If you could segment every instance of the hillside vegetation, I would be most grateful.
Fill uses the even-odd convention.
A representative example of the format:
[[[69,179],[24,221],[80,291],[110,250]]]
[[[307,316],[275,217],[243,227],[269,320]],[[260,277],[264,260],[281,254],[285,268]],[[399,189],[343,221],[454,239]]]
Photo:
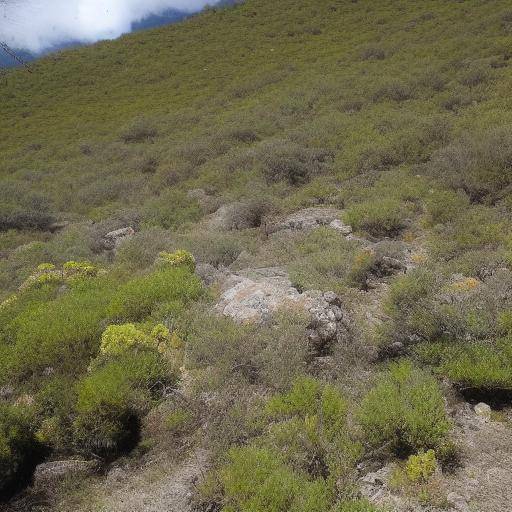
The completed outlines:
[[[359,493],[358,470],[398,460],[394,478],[397,490],[424,506],[448,507],[446,493],[435,484],[461,461],[446,397],[457,402],[478,398],[507,411],[512,393],[512,80],[512,10],[508,1],[249,0],[234,7],[211,9],[178,24],[48,56],[32,65],[33,73],[11,69],[0,82],[0,493],[8,497],[29,481],[36,462],[76,457],[99,460],[104,468],[126,453],[136,460],[150,453],[203,444],[211,465],[194,494],[196,510],[232,512],[369,512],[378,510]],[[307,342],[308,320],[301,312],[283,310],[261,325],[238,323],[215,313],[220,274],[264,267],[280,267],[299,291],[335,292],[349,320],[350,342],[319,348]],[[347,237],[328,226],[284,233],[273,228],[292,213],[311,207],[334,209],[355,234]],[[129,226],[136,232],[114,247],[105,234]],[[68,498],[66,489],[53,492],[48,511]]]

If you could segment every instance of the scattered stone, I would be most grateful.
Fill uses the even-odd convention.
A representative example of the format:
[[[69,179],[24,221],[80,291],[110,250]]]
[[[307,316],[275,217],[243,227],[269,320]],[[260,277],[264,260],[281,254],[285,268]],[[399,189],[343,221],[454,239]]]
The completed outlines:
[[[125,227],[110,232],[105,235],[103,239],[103,245],[106,250],[115,250],[118,246],[122,242],[136,233],[132,227]]]
[[[331,222],[330,221],[329,227],[338,231],[343,235],[346,236],[350,235],[352,232],[352,227],[344,223],[339,219],[336,219]]]
[[[449,493],[447,497],[447,501],[450,503],[454,510],[458,512],[469,512],[469,507],[467,501],[461,496],[456,493],[452,492],[450,493]]]
[[[223,279],[229,274],[228,270],[221,267],[218,268],[208,263],[201,264],[196,264],[196,273],[205,285],[209,286]]]
[[[190,190],[189,190],[187,194],[188,198],[192,199],[197,201],[201,209],[205,213],[211,213],[215,211],[218,207],[219,199],[213,196],[207,194],[204,189],[199,188]]]
[[[10,385],[6,385],[1,387],[0,388],[0,400],[7,400],[11,399],[14,395],[15,391],[14,387]]]
[[[59,461],[48,462],[38,465],[35,470],[33,479],[35,487],[36,486],[58,481],[71,476],[82,477],[92,475],[99,469],[99,465],[98,461],[90,460],[63,460]]]
[[[343,211],[333,208],[312,207],[295,212],[287,217],[283,220],[273,225],[268,227],[268,233],[273,233],[285,230],[297,231],[304,230],[310,230],[318,228],[322,226],[329,226],[337,230],[346,235],[350,234],[352,231],[351,227],[344,224],[340,219]]]
[[[476,415],[480,417],[486,421],[490,421],[491,417],[491,407],[487,404],[486,404],[482,402],[477,404],[474,408]]]
[[[308,339],[316,356],[323,356],[328,355],[331,345],[336,342],[347,341],[350,337],[349,320],[338,296],[332,292],[309,291],[302,293],[293,287],[285,270],[278,268],[265,268],[242,271],[238,274],[231,274],[224,284],[221,297],[215,309],[225,316],[229,316],[238,322],[264,322],[270,319],[275,312],[282,308],[298,308],[306,311],[311,315],[311,320],[307,328]]]
[[[218,231],[227,231],[240,228],[236,224],[236,211],[241,207],[241,203],[237,202],[225,205],[224,205],[219,208],[213,213],[208,216],[205,221],[207,229]]]
[[[65,221],[60,221],[62,222],[55,222],[49,225],[48,227],[48,231],[51,231],[49,232],[54,233],[63,229],[69,225],[69,222]]]

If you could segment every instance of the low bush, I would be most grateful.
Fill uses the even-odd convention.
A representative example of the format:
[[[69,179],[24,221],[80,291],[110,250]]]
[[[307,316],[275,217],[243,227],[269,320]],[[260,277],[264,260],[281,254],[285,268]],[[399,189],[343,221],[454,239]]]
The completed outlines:
[[[114,453],[131,447],[138,441],[140,418],[150,409],[156,388],[160,389],[167,384],[175,384],[177,379],[170,371],[168,365],[156,351],[138,351],[126,352],[107,362],[82,379],[77,385],[76,417],[73,424],[74,439],[78,447],[90,453]]]
[[[260,512],[324,512],[329,509],[333,501],[332,495],[333,491],[324,479],[310,480],[304,475],[296,473],[284,464],[280,454],[269,449],[250,447],[231,448],[228,457],[228,463],[223,469],[220,476],[224,492],[224,504],[223,511],[228,512],[234,512],[238,510],[252,510]]]
[[[470,203],[468,197],[461,191],[457,192],[449,190],[432,190],[432,193],[425,198],[425,216],[426,223],[430,226],[435,226],[438,224],[446,224],[455,220],[466,213]]]
[[[172,253],[168,252],[159,252],[158,258],[156,262],[159,266],[172,268],[173,267],[182,267],[188,269],[192,274],[195,270],[196,264],[195,259],[193,255],[187,251],[183,250],[178,250]]]
[[[272,389],[280,389],[288,387],[293,379],[304,369],[307,356],[307,345],[305,330],[308,320],[302,316],[284,312],[276,317],[273,323],[266,325],[241,325],[228,318],[209,315],[204,312],[200,314],[195,311],[187,335],[186,351],[188,364],[191,369],[200,371],[197,376],[199,385],[211,390],[232,386],[238,389],[248,385],[264,385]],[[282,357],[276,358],[275,353],[280,353]]]
[[[408,459],[406,463],[405,469],[407,476],[411,482],[427,481],[434,473],[437,467],[437,463],[435,451],[431,449],[425,452],[420,452],[415,455],[411,455]]]
[[[0,404],[0,493],[2,497],[7,497],[17,485],[24,483],[28,480],[31,471],[39,459],[38,454],[41,448],[35,438],[33,429],[28,413],[20,406],[12,406],[5,404]]]
[[[111,318],[122,321],[139,321],[149,316],[159,305],[169,305],[177,311],[181,311],[184,305],[200,296],[203,289],[198,278],[185,267],[174,267],[168,268],[164,267],[149,274],[136,277],[130,280],[119,288],[114,295],[108,308],[108,313]]]
[[[391,198],[384,198],[380,199],[370,200],[353,205],[346,212],[344,220],[356,230],[360,230],[368,232],[371,236],[378,237],[388,236],[393,237],[397,235],[406,226],[407,212],[402,202],[397,199]]]
[[[4,362],[9,368],[5,377],[18,378],[28,374],[36,374],[48,367],[70,374],[75,374],[80,371],[90,358],[97,351],[101,332],[101,321],[105,318],[107,305],[112,294],[113,283],[106,276],[79,281],[74,281],[70,290],[52,300],[31,303],[13,319],[9,322],[13,345],[12,356],[8,362]]]
[[[184,192],[175,188],[164,190],[159,196],[146,202],[142,211],[142,223],[149,227],[160,227],[166,229],[179,227],[200,219],[202,215],[199,203],[195,199],[190,197]]]
[[[476,341],[498,338],[502,330],[500,323],[500,316],[511,307],[511,302],[508,298],[512,285],[512,273],[505,269],[499,269],[482,281],[476,278],[453,275],[446,279],[439,270],[419,268],[397,279],[392,283],[386,305],[386,309],[392,320],[385,330],[391,339],[407,343],[422,341],[435,341],[441,338],[452,340]]]
[[[391,366],[378,383],[362,401],[358,417],[369,445],[375,447],[387,446],[397,454],[408,454],[422,450],[437,449],[445,443],[451,426],[446,414],[443,396],[435,379],[425,372],[414,367],[408,361]]]
[[[449,378],[462,390],[480,390],[489,392],[496,391],[512,390],[512,341],[509,337],[493,342],[453,343],[432,343],[420,345],[416,351],[422,362],[433,365],[439,373]]]
[[[256,159],[262,162],[263,168],[263,173],[268,183],[284,181],[292,185],[301,185],[307,183],[311,178],[327,169],[328,164],[332,161],[334,156],[332,152],[324,149],[312,148],[308,148],[292,142],[284,140],[275,140],[262,144],[256,151]]]
[[[158,131],[152,122],[148,119],[140,117],[122,131],[121,136],[122,141],[126,143],[137,143],[150,142],[158,135]]]
[[[491,202],[499,198],[501,192],[512,183],[512,174],[510,164],[512,157],[512,130],[509,126],[492,129],[486,132],[467,136],[435,152],[426,167],[426,171],[431,175],[441,180],[453,189],[464,191],[473,202]]]
[[[373,100],[376,102],[385,100],[390,101],[400,102],[408,100],[414,98],[414,92],[409,84],[397,81],[395,82],[391,82],[383,86],[376,91],[373,96]]]

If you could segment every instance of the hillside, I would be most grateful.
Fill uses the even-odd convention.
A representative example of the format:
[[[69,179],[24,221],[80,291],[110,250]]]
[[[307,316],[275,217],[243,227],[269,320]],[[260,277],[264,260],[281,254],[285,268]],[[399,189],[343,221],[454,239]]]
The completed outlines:
[[[512,48],[512,12],[508,1],[248,0],[240,5],[211,9],[179,23],[48,56],[32,64],[33,73],[10,69],[0,82],[0,490],[8,511],[177,511],[269,512],[504,511],[510,502],[512,362]]]

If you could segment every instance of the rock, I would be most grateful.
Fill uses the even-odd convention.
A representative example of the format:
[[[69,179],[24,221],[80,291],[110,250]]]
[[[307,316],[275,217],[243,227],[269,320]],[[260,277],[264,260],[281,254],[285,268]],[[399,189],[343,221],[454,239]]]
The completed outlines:
[[[391,474],[395,466],[392,464],[388,464],[377,471],[369,473],[360,479],[361,494],[371,501],[377,501],[386,491],[388,482]]]
[[[14,395],[15,391],[14,387],[10,385],[6,385],[1,387],[0,388],[0,400],[7,400],[11,399]]]
[[[239,229],[236,222],[236,212],[241,207],[241,203],[236,202],[230,204],[224,205],[219,208],[213,213],[208,216],[205,221],[207,229],[212,230],[229,231],[227,230]]]
[[[115,250],[118,246],[122,242],[136,233],[132,227],[126,227],[116,230],[112,231],[106,234],[103,239],[103,245],[105,249],[110,250]]]
[[[467,501],[461,496],[453,492],[452,492],[447,495],[447,501],[450,503],[454,510],[458,512],[469,512],[469,507]]]
[[[82,477],[94,474],[99,468],[99,464],[97,461],[85,460],[60,460],[41,464],[36,467],[33,478],[35,486],[58,481],[71,476]]]
[[[197,201],[201,209],[205,213],[211,213],[215,211],[218,207],[218,198],[207,194],[205,190],[200,188],[189,190],[187,194],[188,198],[192,199]]]
[[[54,233],[63,229],[69,225],[69,222],[65,221],[60,221],[62,222],[55,222],[49,225],[48,227],[48,231],[51,231],[49,232]]]
[[[351,234],[352,230],[349,226],[345,225],[340,219],[343,211],[333,208],[312,207],[294,213],[290,215],[283,220],[273,225],[268,227],[268,233],[274,233],[285,230],[297,231],[300,230],[310,230],[318,228],[322,226],[329,226],[339,231],[345,235]]]
[[[226,316],[231,316],[236,322],[264,322],[270,319],[275,312],[282,308],[292,308],[301,309],[309,313],[311,320],[307,328],[308,338],[315,355],[320,356],[328,355],[331,345],[336,342],[347,341],[350,337],[349,320],[338,296],[332,292],[323,293],[318,291],[309,291],[302,294],[292,285],[285,270],[278,268],[265,268],[242,271],[238,274],[232,274],[224,283],[223,292],[217,305],[216,310]]]
[[[343,223],[340,219],[336,219],[329,223],[329,227],[338,231],[342,234],[346,236],[351,234],[352,232],[352,227],[348,225]]]
[[[208,286],[223,279],[229,274],[228,270],[222,267],[218,268],[212,265],[207,263],[201,264],[196,264],[196,273],[204,283]]]
[[[477,413],[475,414],[486,421],[490,421],[491,417],[491,407],[487,404],[486,404],[482,402],[478,403],[474,408],[474,412]]]
[[[127,471],[121,467],[120,466],[116,466],[111,469],[108,472],[106,479],[108,484],[123,482],[127,477]]]

